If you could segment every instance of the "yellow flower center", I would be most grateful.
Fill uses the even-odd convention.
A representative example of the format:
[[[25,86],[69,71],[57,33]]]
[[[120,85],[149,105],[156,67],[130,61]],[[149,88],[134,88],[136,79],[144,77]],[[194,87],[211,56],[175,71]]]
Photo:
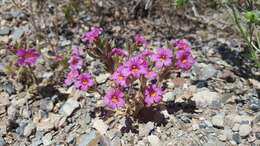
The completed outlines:
[[[87,83],[88,85],[88,80],[87,79],[83,79],[82,82],[82,84],[86,85]]]
[[[124,81],[124,76],[120,75],[119,75],[118,79],[122,81],[123,79]]]
[[[117,103],[119,101],[117,96],[113,95],[115,96],[112,96],[111,100],[113,103]]]
[[[139,71],[139,68],[135,65],[132,66],[132,71],[135,73]]]
[[[154,91],[150,93],[150,96],[154,97],[158,94]]]

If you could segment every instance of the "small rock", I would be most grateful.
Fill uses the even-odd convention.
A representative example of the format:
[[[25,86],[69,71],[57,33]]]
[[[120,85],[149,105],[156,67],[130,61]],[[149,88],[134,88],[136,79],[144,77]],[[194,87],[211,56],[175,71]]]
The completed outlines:
[[[0,94],[1,99],[0,102],[0,106],[6,106],[10,104],[9,99],[9,95],[7,93],[3,92],[1,93]]]
[[[241,139],[238,133],[235,133],[235,135],[234,133],[232,137],[233,139],[236,143],[237,144],[241,143]]]
[[[141,136],[145,136],[149,135],[149,134],[154,128],[154,123],[153,122],[149,122],[143,125],[139,125],[139,135]]]
[[[36,127],[34,123],[30,122],[32,123],[27,124],[27,125],[24,129],[23,135],[27,137],[31,135],[34,131]]]
[[[199,80],[206,80],[213,77],[217,72],[217,71],[214,67],[214,66],[210,64],[201,63],[198,63],[194,64],[192,71],[194,72],[198,79]]]
[[[16,28],[12,34],[12,36],[11,36],[13,41],[15,42],[16,41],[22,37],[24,33],[24,29],[22,28],[17,28],[17,30]]]
[[[86,134],[82,135],[78,143],[78,146],[91,146],[90,144],[94,145],[92,146],[99,145],[99,143],[101,136],[97,133],[94,131],[92,131],[88,134]]]
[[[6,27],[4,27],[0,29],[0,35],[3,35],[1,36],[5,35],[9,35],[10,31],[11,31],[10,28]]]
[[[50,133],[48,133],[45,135],[44,136],[42,139],[43,144],[44,146],[48,146],[52,144],[53,143],[52,140],[52,134]]]
[[[168,92],[163,95],[163,99],[161,99],[165,102],[170,102],[175,100],[175,96],[176,96],[175,92]]]
[[[65,104],[61,107],[60,112],[61,113],[65,115],[66,116],[70,116],[73,112],[75,110],[78,108],[79,108],[80,104],[79,106],[79,102],[75,101],[77,100],[72,99],[68,99]]]
[[[196,105],[196,106],[201,107],[203,108],[208,106],[212,106],[216,103],[220,103],[220,95],[216,92],[212,92],[207,88],[202,88],[202,90],[194,94],[192,100],[195,101]]]
[[[260,89],[260,82],[254,79],[249,79],[249,81],[256,89]]]
[[[240,130],[239,129],[240,124],[236,123],[235,123],[232,129],[235,133],[236,132]]]
[[[0,146],[6,146],[6,142],[5,141],[2,137],[1,135],[0,138]]]
[[[10,82],[6,82],[2,85],[1,85],[4,91],[8,93],[10,95],[17,93],[16,92],[14,85]]]
[[[111,146],[121,146],[121,141],[119,137],[117,136],[113,138],[111,142]]]
[[[223,113],[219,113],[221,114],[218,114],[212,117],[212,122],[213,126],[217,127],[218,128],[223,128],[224,126],[224,118],[225,114]]]
[[[239,135],[244,138],[248,136],[252,130],[251,126],[247,124],[242,124],[241,126],[240,124],[239,131]]]
[[[161,141],[160,140],[157,136],[153,135],[151,135],[147,137],[149,142],[151,145],[152,146],[160,146],[161,145]]]
[[[255,135],[258,140],[260,140],[260,132],[256,132]]]
[[[260,111],[260,99],[254,96],[250,98],[249,101],[249,105],[250,109],[251,109],[256,112]]]
[[[224,141],[228,140],[227,139],[227,137],[223,134],[222,134],[218,136],[219,140]]]
[[[107,132],[108,126],[104,121],[99,119],[95,119],[93,122],[93,127],[101,134],[105,134]]]
[[[96,80],[98,84],[101,84],[107,81],[107,80],[111,75],[108,73],[104,73],[106,74],[100,74],[100,75],[96,77]]]
[[[91,122],[91,118],[89,113],[87,113],[85,117],[85,121],[87,125],[88,124]]]

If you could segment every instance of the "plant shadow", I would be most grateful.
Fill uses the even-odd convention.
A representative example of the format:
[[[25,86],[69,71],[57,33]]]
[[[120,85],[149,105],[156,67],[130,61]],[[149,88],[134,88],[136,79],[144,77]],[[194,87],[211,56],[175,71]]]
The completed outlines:
[[[260,76],[255,75],[252,70],[253,69],[258,70],[257,68],[252,61],[252,60],[249,59],[249,52],[247,51],[240,52],[233,50],[232,50],[225,44],[223,44],[217,48],[218,53],[220,54],[222,59],[232,66],[234,69],[234,73],[239,76],[247,79],[252,78],[258,80],[260,80]]]
[[[173,115],[187,113],[193,114],[197,108],[195,102],[191,100],[187,100],[183,102],[177,102],[171,101],[173,102],[167,102],[164,104],[160,104],[153,106],[149,107],[145,107],[139,111],[137,115],[134,116],[128,115],[125,116],[125,125],[121,128],[121,132],[123,133],[127,133],[131,131],[133,133],[138,133],[138,123],[145,124],[149,122],[153,122],[155,125],[160,126],[165,126],[168,122],[168,117],[164,117],[166,116],[161,112],[165,110],[169,112],[168,113]],[[96,107],[91,113],[91,117],[94,118],[98,117],[106,121],[109,117],[113,117],[114,113],[114,112],[103,107]]]

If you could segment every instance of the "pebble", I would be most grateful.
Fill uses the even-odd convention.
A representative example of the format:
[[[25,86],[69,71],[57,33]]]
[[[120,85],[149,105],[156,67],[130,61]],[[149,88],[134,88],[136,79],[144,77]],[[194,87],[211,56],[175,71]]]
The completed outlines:
[[[218,114],[212,117],[212,122],[213,126],[217,127],[218,128],[223,128],[224,126],[224,118],[225,114],[223,113],[219,113],[221,114]]]
[[[0,34],[1,36],[5,35],[9,35],[10,31],[11,31],[10,28],[6,27],[4,27],[0,29]]]
[[[34,131],[36,127],[34,123],[31,122],[28,124],[27,125],[24,129],[23,135],[27,137],[31,135]]]
[[[258,140],[260,140],[260,132],[256,132],[255,135]]]
[[[50,133],[48,133],[45,135],[44,136],[42,139],[43,144],[44,146],[48,146],[52,144],[53,143],[52,140],[52,134]]]
[[[239,128],[240,124],[236,123],[235,123],[233,127],[232,126],[232,130],[235,132],[238,132],[239,130]]]
[[[121,146],[121,141],[119,137],[117,136],[116,136],[112,139],[111,144],[111,146]]]
[[[198,80],[206,80],[213,77],[217,72],[217,70],[215,69],[213,65],[209,64],[201,63],[197,63],[195,64],[194,65],[192,71],[197,76]]]
[[[89,146],[89,144],[92,144],[94,146],[94,145],[98,145],[98,144],[100,140],[100,135],[94,131],[91,131],[90,133],[82,135],[78,143],[78,146]]]
[[[245,137],[247,137],[250,133],[252,130],[251,126],[248,124],[241,124],[239,128],[239,135],[244,138]]]
[[[249,100],[249,108],[252,110],[256,112],[260,111],[260,99],[254,96],[252,97],[250,97]]]
[[[234,133],[236,134],[233,134],[232,138],[236,143],[237,144],[241,143],[241,139],[239,134],[238,133]]]
[[[1,100],[0,101],[0,106],[6,106],[10,104],[9,99],[9,95],[5,92],[1,92],[3,93],[0,93]]]
[[[153,122],[149,122],[145,124],[140,124],[139,127],[139,135],[141,136],[145,136],[149,135],[149,134],[154,128],[154,123]]]
[[[66,116],[70,116],[73,112],[75,110],[78,108],[79,108],[80,105],[79,102],[75,101],[77,100],[72,99],[68,99],[65,104],[61,107],[60,112],[61,113]]]
[[[170,102],[175,100],[176,93],[174,92],[168,92],[163,95],[163,99],[161,99],[165,102]]]
[[[205,107],[209,106],[213,106],[215,103],[216,102],[220,103],[220,95],[216,92],[212,92],[207,88],[202,88],[199,92],[195,93],[194,94],[192,100],[195,101],[197,107],[205,108]]]
[[[5,146],[6,144],[6,143],[2,136],[0,136],[0,146]]]
[[[14,30],[11,37],[14,42],[21,38],[24,33],[24,29],[22,28],[18,28]]]
[[[93,124],[93,128],[94,128],[101,134],[105,134],[107,132],[108,126],[103,120],[98,119],[94,119]]]
[[[106,82],[107,80],[111,75],[108,73],[104,73],[106,74],[100,74],[100,75],[96,77],[96,80],[98,84],[102,84]]]
[[[151,145],[152,146],[158,146],[162,145],[160,140],[157,136],[153,135],[151,135],[147,137],[149,142]]]

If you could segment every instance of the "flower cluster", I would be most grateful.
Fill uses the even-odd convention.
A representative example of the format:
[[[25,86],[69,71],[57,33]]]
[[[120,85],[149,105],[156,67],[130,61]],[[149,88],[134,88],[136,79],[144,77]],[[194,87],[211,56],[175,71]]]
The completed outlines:
[[[22,48],[18,50],[17,53],[16,53],[19,58],[18,61],[18,65],[23,66],[30,66],[35,65],[36,62],[40,55],[36,50],[35,48],[30,48],[27,50],[26,50]]]
[[[177,50],[176,54],[176,58],[177,62],[176,63],[176,67],[180,69],[189,70],[191,68],[195,61],[193,57],[192,58],[191,50],[191,46],[187,40],[176,40],[178,41],[173,41],[173,45],[176,49]]]
[[[101,28],[96,27],[92,27],[91,30],[92,31],[87,32],[84,34],[83,35],[81,38],[82,41],[86,43],[92,43],[96,41],[98,40],[96,39],[98,39],[100,34],[102,33],[103,29]]]
[[[128,109],[136,105],[150,106],[160,103],[165,91],[162,88],[162,84],[163,80],[167,79],[167,74],[171,73],[175,70],[180,71],[179,69],[186,70],[190,69],[195,62],[191,52],[191,46],[189,42],[185,40],[175,40],[171,42],[172,46],[164,46],[153,49],[143,35],[137,34],[134,38],[133,44],[128,44],[127,49],[117,47],[113,45],[112,41],[108,41],[103,37],[101,40],[100,36],[103,30],[101,28],[93,27],[90,31],[85,33],[80,39],[85,43],[88,53],[92,58],[99,59],[105,64],[105,69],[112,74],[110,78],[112,82],[111,87],[103,97],[104,103],[109,107],[114,110],[122,108],[127,105]],[[73,50],[70,60],[69,58],[70,70],[65,81],[66,86],[74,84],[76,88],[86,91],[92,86],[94,85],[94,81],[89,73],[82,73],[84,63],[83,56],[84,53],[81,49],[77,48]],[[139,48],[145,50],[139,52]]]
[[[82,49],[78,48],[74,48],[72,52],[72,55],[70,59],[69,60],[69,65],[70,71],[67,76],[67,77],[64,82],[67,86],[74,84],[76,88],[77,88],[83,91],[87,91],[90,87],[94,85],[94,81],[91,75],[92,74],[86,73],[82,73],[80,72],[82,68],[84,61],[83,62],[83,57],[84,53]]]

